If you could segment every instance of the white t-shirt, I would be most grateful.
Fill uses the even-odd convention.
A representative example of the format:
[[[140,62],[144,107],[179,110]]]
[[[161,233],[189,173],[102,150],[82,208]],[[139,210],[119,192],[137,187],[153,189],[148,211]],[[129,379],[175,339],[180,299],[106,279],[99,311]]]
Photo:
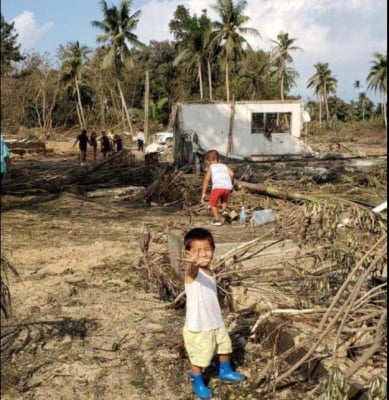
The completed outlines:
[[[192,283],[185,283],[186,303],[186,314],[185,327],[190,331],[196,332],[217,329],[225,325],[222,316],[217,294],[216,280],[214,276],[210,276],[200,269],[196,278]]]
[[[212,184],[212,189],[226,189],[231,190],[233,187],[230,175],[229,176],[228,168],[225,164],[219,163],[215,163],[217,164],[212,164],[210,165]]]

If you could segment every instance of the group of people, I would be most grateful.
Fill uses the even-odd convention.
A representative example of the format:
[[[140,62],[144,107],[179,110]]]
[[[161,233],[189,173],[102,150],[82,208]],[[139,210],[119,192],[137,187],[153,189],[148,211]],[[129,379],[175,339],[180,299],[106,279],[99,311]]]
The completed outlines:
[[[101,152],[104,159],[109,155],[122,150],[123,146],[122,138],[117,134],[113,134],[111,131],[107,133],[103,130],[99,136],[95,131],[91,132],[90,136],[88,138],[87,130],[83,129],[74,142],[73,147],[78,142],[80,153],[80,161],[81,165],[85,165],[86,161],[87,149],[88,144],[93,150],[93,160],[97,161],[97,152],[98,142],[100,142],[101,148]]]

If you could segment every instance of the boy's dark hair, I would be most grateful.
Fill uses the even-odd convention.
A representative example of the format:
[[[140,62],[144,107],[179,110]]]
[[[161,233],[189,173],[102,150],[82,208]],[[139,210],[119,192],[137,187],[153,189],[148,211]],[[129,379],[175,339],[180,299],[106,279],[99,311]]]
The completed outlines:
[[[215,248],[215,244],[214,239],[210,231],[206,229],[202,228],[194,228],[187,232],[184,238],[184,244],[185,250],[190,250],[192,241],[197,240],[207,240],[211,246],[214,251]]]
[[[220,156],[217,150],[211,150],[206,153],[206,160],[211,161],[218,161],[220,160]]]

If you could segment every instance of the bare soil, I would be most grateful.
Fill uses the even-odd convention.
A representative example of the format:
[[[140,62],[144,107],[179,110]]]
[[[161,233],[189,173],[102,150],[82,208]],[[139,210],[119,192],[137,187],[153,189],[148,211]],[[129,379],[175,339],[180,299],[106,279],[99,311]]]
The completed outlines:
[[[182,342],[183,310],[166,309],[166,303],[158,299],[158,293],[147,292],[143,276],[138,269],[145,226],[150,227],[154,242],[151,251],[158,251],[158,240],[162,249],[166,250],[164,231],[167,226],[189,227],[190,220],[178,209],[167,207],[161,208],[127,202],[115,202],[105,198],[91,200],[65,191],[58,196],[24,196],[2,195],[1,233],[2,249],[19,274],[19,278],[10,273],[8,277],[14,313],[10,319],[3,319],[3,329],[9,329],[15,324],[28,323],[19,333],[18,341],[22,344],[20,351],[14,353],[3,368],[2,399],[11,399],[135,399],[193,399],[187,374],[188,364]],[[13,161],[13,180],[27,173],[29,166],[38,164],[48,170],[56,163],[63,163],[70,168],[78,167],[77,150],[71,147],[70,142],[54,144],[55,152],[45,159],[40,156],[23,157]],[[216,379],[213,385],[216,395],[229,392],[228,387],[218,389]],[[46,323],[62,321],[66,321],[59,330]],[[208,223],[207,216],[195,223]],[[144,155],[136,153],[140,160]]]
[[[184,320],[184,310],[167,308],[156,292],[148,291],[139,266],[142,255],[141,247],[145,226],[149,227],[153,238],[152,252],[166,251],[165,230],[167,226],[183,229],[207,223],[209,217],[205,214],[193,220],[176,207],[152,207],[128,201],[112,201],[106,198],[91,199],[66,191],[56,196],[2,196],[1,231],[2,249],[19,274],[19,278],[10,273],[8,277],[12,297],[13,313],[11,318],[2,320],[3,329],[10,329],[13,325],[27,323],[17,334],[20,347],[2,367],[2,396],[3,400],[20,399],[43,400],[102,399],[106,400],[133,399],[183,400],[194,399],[187,374],[188,362],[183,345],[181,332]],[[53,163],[60,162],[71,168],[78,167],[77,149],[72,147],[70,141],[49,143],[54,152],[45,160],[38,156],[21,158],[14,161],[14,168],[24,163],[13,179],[28,173],[28,163],[40,164],[42,168],[50,169]],[[244,364],[244,356],[240,355],[233,360],[237,369],[249,378],[234,391],[229,385],[222,385],[210,371],[210,385],[215,393],[215,399],[256,399],[260,395],[250,390],[250,369]],[[231,317],[225,312],[226,325],[230,328]],[[239,337],[232,336],[234,346],[239,347]],[[239,233],[234,230],[234,240],[239,239]],[[137,160],[143,159],[143,154],[136,153]]]

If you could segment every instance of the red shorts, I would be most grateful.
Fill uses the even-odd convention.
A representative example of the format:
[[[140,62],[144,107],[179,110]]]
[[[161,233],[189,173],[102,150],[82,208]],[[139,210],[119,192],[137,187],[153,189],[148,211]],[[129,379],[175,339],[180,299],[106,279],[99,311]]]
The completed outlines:
[[[220,198],[222,204],[228,202],[228,200],[229,194],[233,191],[230,189],[222,189],[216,188],[218,189],[213,189],[211,192],[209,202],[212,207],[216,207]]]

